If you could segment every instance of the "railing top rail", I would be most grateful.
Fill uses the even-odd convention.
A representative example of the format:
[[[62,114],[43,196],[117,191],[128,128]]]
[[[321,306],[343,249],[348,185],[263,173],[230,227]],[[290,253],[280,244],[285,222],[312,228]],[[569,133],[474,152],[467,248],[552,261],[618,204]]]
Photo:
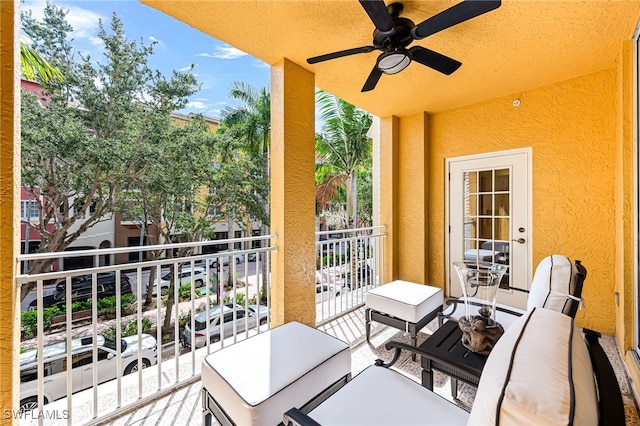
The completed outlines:
[[[361,228],[351,228],[335,230],[323,231],[318,231],[316,232],[316,236],[333,234],[337,233],[354,232],[370,231],[373,230],[385,229],[387,227],[384,225],[380,225],[378,226],[367,227]]]
[[[77,257],[95,255],[116,254],[133,252],[160,250],[166,250],[187,247],[200,247],[210,245],[216,245],[241,242],[263,240],[276,239],[278,235],[272,234],[272,235],[248,237],[224,239],[225,240],[211,240],[195,241],[182,243],[162,244],[124,247],[104,249],[98,249],[78,250],[58,252],[39,253],[29,254],[22,254],[17,257],[18,261],[34,260],[39,259],[47,259],[52,257],[59,258]]]
[[[29,282],[42,280],[43,281],[64,278],[68,276],[77,276],[104,272],[121,271],[125,271],[149,268],[159,266],[173,265],[178,263],[187,264],[213,258],[230,256],[242,256],[250,253],[271,252],[277,251],[277,246],[269,246],[271,247],[253,248],[242,250],[236,250],[231,252],[203,254],[172,258],[164,258],[155,260],[118,264],[96,267],[32,274],[20,274],[16,276],[16,283],[19,285]]]

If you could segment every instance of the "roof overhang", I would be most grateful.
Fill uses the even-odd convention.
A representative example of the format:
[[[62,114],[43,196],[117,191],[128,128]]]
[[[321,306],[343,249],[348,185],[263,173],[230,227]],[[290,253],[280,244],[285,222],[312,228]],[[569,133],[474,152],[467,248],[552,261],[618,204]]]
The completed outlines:
[[[373,24],[358,1],[292,1],[225,1],[141,0],[141,1],[271,65],[285,57],[315,74],[316,86],[332,93],[378,116],[404,116],[423,111],[432,112],[444,111],[615,67],[620,55],[622,43],[631,39],[640,14],[640,2],[623,0],[605,1],[545,1],[505,0],[498,9],[452,27],[412,44],[426,47],[462,62],[460,69],[448,76],[414,62],[397,75],[383,75],[374,91],[361,93],[361,88],[375,63],[379,51],[336,59],[312,65],[307,64],[306,58],[335,51],[372,44]],[[412,19],[416,24],[454,5],[459,1],[404,1],[402,16]]]

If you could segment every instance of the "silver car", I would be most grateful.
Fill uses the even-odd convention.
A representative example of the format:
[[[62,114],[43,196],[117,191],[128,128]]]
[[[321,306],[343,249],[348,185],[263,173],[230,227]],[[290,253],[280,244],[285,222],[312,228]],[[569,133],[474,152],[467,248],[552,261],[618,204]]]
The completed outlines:
[[[207,281],[206,272],[205,267],[195,266],[193,269],[193,274],[190,266],[183,266],[179,273],[179,285],[190,283],[193,279],[196,288],[203,287]],[[160,281],[156,278],[153,283],[152,295],[156,297],[159,285],[161,294],[165,294],[168,290],[172,280],[173,280],[173,266],[169,272],[160,277]]]
[[[93,337],[85,337],[73,339],[71,344],[72,358],[72,367],[71,376],[73,393],[89,388],[93,386],[93,368],[97,366],[98,372],[96,385],[117,378],[117,351],[116,340],[98,334],[96,338],[97,354],[97,360],[93,360]],[[43,346],[44,388],[44,404],[48,403],[67,396],[67,366],[66,341]],[[138,353],[141,353],[142,369],[157,363],[157,341],[152,335],[142,334],[140,344],[137,335],[126,337],[121,340],[121,375],[126,375],[138,370]],[[20,355],[21,382],[20,391],[20,408],[21,412],[37,409],[37,400],[38,350],[29,350]]]
[[[218,342],[221,338],[225,338],[233,336],[234,332],[239,333],[258,326],[267,323],[268,319],[268,307],[261,305],[248,305],[245,310],[244,306],[230,304],[226,304],[223,309],[224,315],[221,319],[220,312],[220,305],[211,307],[209,311],[209,321],[207,321],[207,311],[202,311],[197,313],[194,318],[194,326],[195,348],[206,346],[207,340],[213,343]],[[192,347],[191,322],[188,322],[185,327],[180,340],[184,347]]]

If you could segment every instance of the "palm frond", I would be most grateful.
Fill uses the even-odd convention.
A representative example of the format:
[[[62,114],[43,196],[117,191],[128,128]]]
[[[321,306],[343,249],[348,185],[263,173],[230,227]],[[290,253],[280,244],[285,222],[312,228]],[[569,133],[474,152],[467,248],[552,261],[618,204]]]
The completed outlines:
[[[38,80],[42,82],[47,82],[53,79],[56,79],[60,81],[64,80],[63,74],[56,68],[44,59],[38,52],[25,42],[20,42],[20,54],[21,72],[24,77],[29,80]]]

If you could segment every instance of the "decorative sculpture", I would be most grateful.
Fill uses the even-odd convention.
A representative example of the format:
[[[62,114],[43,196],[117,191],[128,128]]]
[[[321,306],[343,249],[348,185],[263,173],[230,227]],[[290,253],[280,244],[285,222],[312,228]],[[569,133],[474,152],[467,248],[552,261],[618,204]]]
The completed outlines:
[[[502,278],[507,269],[506,265],[482,262],[454,262],[453,264],[461,282],[465,307],[465,313],[458,321],[461,330],[463,335],[461,339],[464,346],[470,350],[479,354],[488,355],[498,339],[503,335],[504,329],[495,319],[495,307],[497,291]]]

